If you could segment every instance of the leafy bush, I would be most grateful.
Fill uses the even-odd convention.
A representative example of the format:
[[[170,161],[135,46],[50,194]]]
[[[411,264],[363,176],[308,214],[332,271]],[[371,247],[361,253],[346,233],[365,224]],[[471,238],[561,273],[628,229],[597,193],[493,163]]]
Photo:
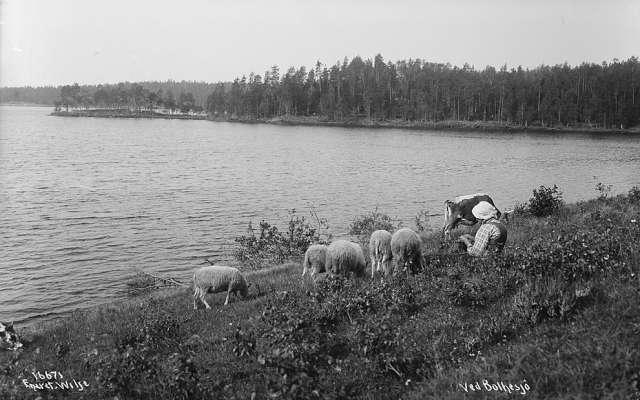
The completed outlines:
[[[566,318],[573,314],[595,297],[600,292],[591,285],[593,284],[569,282],[560,276],[547,275],[538,277],[530,278],[513,298],[512,311],[511,317],[519,319],[524,323],[536,324],[546,319],[559,318]]]
[[[564,202],[562,198],[562,193],[555,184],[552,188],[541,185],[538,189],[534,189],[533,194],[529,201],[528,209],[531,214],[538,217],[548,216],[552,214],[563,206]]]
[[[599,193],[599,197],[600,199],[604,199],[608,197],[611,191],[613,186],[609,184],[610,185],[606,185],[601,182],[598,182],[595,187],[595,190]]]
[[[527,203],[521,203],[519,202],[514,205],[513,212],[516,215],[521,215],[519,216],[525,215],[529,212],[528,205]]]
[[[275,226],[265,221],[260,221],[258,233],[249,222],[247,234],[235,238],[236,246],[233,252],[234,257],[243,264],[256,268],[266,265],[280,264],[287,260],[302,257],[309,246],[315,243],[327,243],[321,236],[321,230],[327,229],[326,220],[318,220],[318,228],[312,226],[304,216],[298,216],[295,210],[290,210],[286,232],[281,231]]]
[[[234,342],[235,344],[232,351],[235,355],[240,357],[252,355],[255,351],[256,343],[255,337],[251,333],[244,330],[237,326],[234,336]]]
[[[349,234],[357,237],[361,244],[367,245],[372,232],[378,230],[385,230],[392,232],[401,226],[401,224],[396,222],[393,218],[386,214],[379,212],[377,207],[372,211],[356,217],[350,226]]]
[[[454,305],[459,306],[477,308],[483,308],[503,297],[510,288],[509,284],[502,279],[504,277],[497,277],[498,274],[489,275],[477,274],[471,274],[463,279],[453,280],[451,281],[453,287],[447,290],[448,294]]]
[[[417,232],[426,232],[431,230],[430,223],[430,216],[431,216],[428,211],[429,210],[422,210],[417,213],[415,217],[414,222],[416,229]]]

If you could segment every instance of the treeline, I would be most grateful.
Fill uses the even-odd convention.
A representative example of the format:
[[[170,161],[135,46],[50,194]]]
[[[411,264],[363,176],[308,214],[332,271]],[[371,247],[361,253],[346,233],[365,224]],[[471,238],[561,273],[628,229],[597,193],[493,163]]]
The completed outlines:
[[[92,108],[105,109],[126,109],[134,111],[153,111],[158,108],[168,109],[172,112],[177,111],[185,113],[190,111],[199,112],[203,110],[202,106],[197,104],[193,93],[181,91],[177,98],[171,90],[164,91],[161,86],[156,90],[148,89],[137,83],[130,84],[120,83],[116,85],[98,85],[93,91],[87,87],[82,87],[78,84],[61,86],[60,91],[60,97],[54,104],[57,110],[64,109],[68,111],[70,107],[88,109]]]
[[[393,63],[378,55],[373,60],[356,57],[328,67],[318,62],[312,70],[290,68],[282,76],[277,65],[262,76],[255,74],[233,80],[231,85],[219,83],[207,99],[206,108],[214,116],[250,118],[270,118],[288,115],[299,116],[313,116],[338,121],[354,117],[381,120],[430,121],[452,120],[473,121],[493,121],[526,126],[532,124],[544,126],[580,126],[625,128],[637,125],[640,120],[640,67],[637,57],[598,64],[586,63],[572,67],[568,65],[542,66],[532,69],[502,67],[498,70],[489,66],[480,72],[466,64],[462,67],[410,59]]]
[[[161,91],[165,99],[171,95],[177,103],[182,93],[191,93],[196,106],[204,107],[207,98],[217,85],[211,83],[192,81],[169,81],[148,81],[134,83],[126,82],[115,84],[93,85],[78,85],[81,94],[76,103],[69,106],[85,108],[96,105],[95,100],[91,98],[101,89],[111,93],[116,89],[120,92],[130,90],[134,85],[138,85],[150,93],[157,93]],[[54,106],[57,100],[62,104],[61,91],[64,86],[46,86],[44,87],[6,87],[0,88],[0,102],[7,103],[11,102],[20,103],[33,103]],[[75,85],[65,85],[74,87]],[[124,108],[124,103],[120,106]]]
[[[60,87],[52,86],[43,86],[41,87],[0,87],[0,103],[26,103],[48,105],[53,105],[55,101],[59,98],[60,92]]]

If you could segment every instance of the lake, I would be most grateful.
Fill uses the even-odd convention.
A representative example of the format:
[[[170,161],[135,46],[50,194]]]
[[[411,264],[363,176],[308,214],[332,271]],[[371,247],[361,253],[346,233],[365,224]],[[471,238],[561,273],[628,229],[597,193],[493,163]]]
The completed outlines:
[[[12,320],[21,325],[51,319],[77,308],[88,307],[126,297],[125,281],[138,269],[190,279],[191,271],[207,258],[222,262],[229,261],[234,237],[245,233],[249,221],[265,220],[283,226],[290,208],[307,217],[310,206],[327,219],[333,235],[344,235],[352,218],[377,208],[411,226],[417,212],[425,209],[434,214],[443,212],[443,201],[461,194],[489,192],[500,209],[511,209],[516,202],[526,202],[535,186],[558,184],[568,202],[596,197],[595,183],[613,184],[613,193],[626,192],[631,186],[640,184],[640,139],[639,135],[483,133],[280,126],[257,124],[212,123],[208,121],[66,118],[49,116],[50,108],[0,106],[0,320]],[[433,217],[432,227],[441,228],[443,218]]]

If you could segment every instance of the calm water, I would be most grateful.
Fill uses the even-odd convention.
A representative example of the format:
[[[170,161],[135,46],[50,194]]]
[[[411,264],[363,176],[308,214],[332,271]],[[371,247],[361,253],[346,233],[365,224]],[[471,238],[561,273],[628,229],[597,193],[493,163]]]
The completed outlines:
[[[244,233],[248,222],[263,218],[278,224],[284,221],[287,209],[295,208],[306,214],[309,204],[316,207],[336,234],[344,233],[353,217],[376,207],[410,225],[414,216],[421,208],[440,213],[444,199],[479,191],[491,193],[499,208],[507,209],[528,198],[533,186],[558,184],[569,201],[595,197],[594,185],[600,181],[613,185],[615,193],[640,183],[640,138],[629,136],[616,136],[431,132],[228,124],[199,121],[91,119],[50,117],[48,108],[2,106],[0,114],[0,318],[24,323],[125,297],[124,282],[137,268],[189,278],[191,270],[207,257],[224,261],[234,237]],[[432,225],[441,226],[441,218],[433,218]]]

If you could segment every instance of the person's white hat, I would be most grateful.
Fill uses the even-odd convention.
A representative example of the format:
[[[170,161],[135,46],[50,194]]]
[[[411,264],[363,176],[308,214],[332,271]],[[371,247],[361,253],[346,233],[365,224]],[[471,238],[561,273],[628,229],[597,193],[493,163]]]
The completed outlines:
[[[487,220],[491,218],[497,218],[497,209],[492,205],[488,202],[482,201],[472,208],[472,214],[477,218],[483,220]]]

